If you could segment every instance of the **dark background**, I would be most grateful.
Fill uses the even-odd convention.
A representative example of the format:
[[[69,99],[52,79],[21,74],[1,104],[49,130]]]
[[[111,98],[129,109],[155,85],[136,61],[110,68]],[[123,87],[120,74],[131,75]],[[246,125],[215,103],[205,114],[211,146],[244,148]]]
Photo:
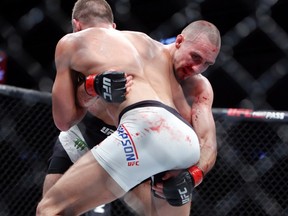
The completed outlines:
[[[288,74],[287,70],[288,66],[287,50],[288,46],[288,12],[288,0],[261,0],[257,1],[251,0],[109,0],[115,16],[115,21],[119,30],[125,29],[141,31],[158,40],[175,36],[190,22],[199,19],[205,19],[215,24],[220,30],[222,37],[222,48],[216,64],[203,74],[208,77],[214,89],[215,95],[214,108],[234,107],[249,108],[259,110],[263,109],[276,110],[288,110],[287,94]],[[57,41],[65,34],[71,31],[71,12],[75,1],[71,0],[1,0],[0,7],[0,50],[4,51],[7,55],[6,84],[24,88],[50,92],[55,75],[54,60],[54,51]]]
[[[110,0],[118,28],[143,31],[157,40],[177,35],[183,27],[193,20],[204,19],[214,23],[220,30],[222,37],[222,48],[216,63],[204,74],[211,82],[215,93],[214,108],[235,107],[276,110],[287,110],[288,106],[287,94],[288,74],[288,33],[288,0],[282,0],[128,0]],[[243,215],[256,216],[269,216],[288,215],[288,203],[287,192],[288,170],[287,119],[270,119],[266,122],[264,118],[245,119],[214,112],[217,131],[218,155],[215,167],[204,180],[202,184],[193,193],[192,215],[203,216],[238,216]],[[12,88],[7,92],[0,94],[0,138],[1,142],[0,183],[0,216],[34,216],[36,206],[41,197],[42,184],[46,173],[47,160],[51,153],[54,140],[58,133],[53,123],[51,112],[51,98],[44,94],[18,93]],[[75,0],[0,0],[0,49],[8,55],[7,63],[6,83],[13,86],[50,92],[55,75],[54,60],[54,51],[57,41],[65,34],[71,31],[70,15]],[[120,204],[112,206],[113,215],[129,215]]]

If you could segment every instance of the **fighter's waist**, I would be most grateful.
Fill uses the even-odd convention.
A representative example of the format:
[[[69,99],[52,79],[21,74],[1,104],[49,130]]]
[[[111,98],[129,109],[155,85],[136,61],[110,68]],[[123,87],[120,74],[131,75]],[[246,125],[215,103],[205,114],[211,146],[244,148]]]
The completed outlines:
[[[191,126],[178,112],[178,111],[173,108],[162,103],[158,101],[152,100],[145,100],[133,104],[126,107],[120,112],[119,117],[119,123],[120,121],[120,120],[124,114],[131,110],[144,107],[160,107],[168,111],[177,117],[181,120],[185,122],[187,125]]]

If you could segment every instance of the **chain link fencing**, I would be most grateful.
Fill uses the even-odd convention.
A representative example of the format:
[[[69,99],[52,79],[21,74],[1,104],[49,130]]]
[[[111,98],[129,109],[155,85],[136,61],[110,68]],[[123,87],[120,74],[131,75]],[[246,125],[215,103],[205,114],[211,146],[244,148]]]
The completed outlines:
[[[269,216],[288,215],[288,133],[288,113],[283,111],[256,111],[245,109],[214,109],[213,112],[216,123],[218,148],[218,158],[215,166],[202,183],[194,192],[191,215],[206,216],[233,216],[238,215]],[[53,122],[51,110],[51,94],[4,85],[0,85],[0,117],[1,121],[0,136],[1,159],[0,164],[0,216],[35,216],[35,208],[41,197],[43,183],[48,159],[51,153],[54,142],[59,132]],[[120,201],[114,201],[112,205],[112,215],[119,216],[135,215]]]
[[[191,215],[204,216],[236,216],[241,215],[262,216],[288,216],[288,171],[287,118],[288,102],[287,97],[288,69],[288,25],[287,0],[260,0],[256,1],[244,0],[171,0],[108,0],[113,10],[118,28],[143,31],[155,39],[159,40],[175,36],[192,20],[204,19],[213,23],[219,28],[222,38],[222,48],[215,64],[204,73],[213,86],[215,97],[213,111],[217,126],[218,154],[216,165],[201,185],[194,191]],[[0,134],[1,161],[0,166],[0,216],[35,216],[35,208],[41,196],[41,191],[48,159],[58,133],[52,120],[50,95],[51,89],[55,75],[54,58],[54,51],[57,41],[65,34],[71,31],[71,14],[74,1],[42,0],[31,1],[11,0],[2,0],[0,4],[0,51],[6,53],[5,70],[5,81],[7,85],[0,85],[0,117],[1,121]],[[114,201],[112,211],[112,215],[134,215],[119,201]],[[219,109],[215,107],[240,107],[248,109]],[[3,75],[2,62],[0,75]]]
[[[259,0],[255,1],[245,0],[179,0],[175,1],[159,0],[152,1],[144,0],[107,0],[113,10],[118,29],[138,30],[147,33],[154,39],[159,40],[176,36],[189,22],[200,19],[204,19],[213,23],[219,28],[222,38],[222,48],[215,65],[210,68],[205,74],[212,84],[215,94],[214,107],[243,107],[253,109],[288,110],[288,103],[286,93],[288,78],[288,29],[287,25],[288,15],[287,11],[288,5],[288,0]],[[62,36],[71,31],[71,14],[74,1],[62,0],[31,0],[27,1],[15,0],[3,0],[0,4],[0,49],[7,53],[7,64],[6,83],[10,85],[50,92],[55,75],[54,58],[54,52],[57,42]]]

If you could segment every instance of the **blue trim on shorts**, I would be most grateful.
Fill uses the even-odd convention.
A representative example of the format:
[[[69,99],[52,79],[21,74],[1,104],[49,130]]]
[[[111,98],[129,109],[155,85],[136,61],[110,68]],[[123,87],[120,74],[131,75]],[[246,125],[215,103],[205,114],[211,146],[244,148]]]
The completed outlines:
[[[144,100],[146,101],[141,101],[133,104],[126,107],[120,112],[119,117],[119,122],[123,115],[130,110],[137,108],[144,107],[161,107],[165,109],[174,115],[186,124],[193,129],[193,128],[190,123],[181,116],[178,111],[173,108],[166,105],[158,101],[150,100]]]

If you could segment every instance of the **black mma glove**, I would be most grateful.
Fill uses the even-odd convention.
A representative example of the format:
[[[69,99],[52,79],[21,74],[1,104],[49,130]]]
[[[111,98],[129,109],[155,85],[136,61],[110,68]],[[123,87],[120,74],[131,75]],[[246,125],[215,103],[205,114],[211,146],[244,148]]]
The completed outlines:
[[[112,71],[106,71],[101,74],[95,75],[97,74],[87,76],[85,82],[85,89],[87,93],[91,96],[95,96],[98,95],[104,99],[106,101],[112,103],[120,103],[122,102],[127,98],[125,97],[126,89],[125,85],[127,80],[126,79],[125,74],[124,72]]]
[[[192,199],[192,190],[202,182],[203,178],[203,171],[199,168],[197,166],[193,166],[188,169],[180,172],[178,175],[167,180],[163,181],[163,192],[168,203],[173,206],[181,206],[191,201]]]
[[[192,199],[193,182],[191,176],[188,171],[182,171],[181,173],[174,177],[170,178],[167,180],[163,181],[163,191],[165,198],[170,205],[175,206],[181,206],[191,201]]]

